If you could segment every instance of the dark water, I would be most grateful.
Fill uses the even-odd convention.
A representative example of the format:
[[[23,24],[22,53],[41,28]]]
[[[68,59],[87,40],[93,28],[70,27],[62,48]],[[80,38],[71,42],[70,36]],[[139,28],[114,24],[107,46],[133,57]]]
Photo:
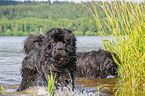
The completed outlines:
[[[22,51],[23,47],[23,44],[26,37],[0,37],[0,86],[3,86],[5,90],[5,92],[10,93],[15,92],[19,85],[21,80],[20,71],[21,66],[21,62],[25,56]],[[117,80],[118,79],[112,78],[108,79],[104,79],[86,78],[76,78],[75,85],[76,89],[81,90],[82,90],[82,86],[84,86],[86,91],[96,91],[98,87],[98,86],[102,85],[103,86],[107,86],[110,90],[105,91],[107,90],[102,91],[102,93],[105,92],[110,93],[116,84]],[[101,49],[102,40],[101,42],[101,37],[97,36],[90,36],[88,37],[84,36],[80,36],[82,37],[77,37],[77,51],[83,51],[98,50],[100,47]],[[1,90],[0,93],[1,95]]]

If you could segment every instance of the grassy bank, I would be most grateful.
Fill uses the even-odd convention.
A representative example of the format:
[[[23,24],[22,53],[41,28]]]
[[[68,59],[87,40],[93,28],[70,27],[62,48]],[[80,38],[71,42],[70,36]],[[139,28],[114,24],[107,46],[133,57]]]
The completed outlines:
[[[127,95],[132,96],[130,95],[137,96],[144,96],[145,94],[145,17],[144,19],[145,13],[144,2],[140,4],[131,2],[127,3],[125,1],[119,2],[114,2],[116,1],[112,2],[104,2],[101,4],[96,3],[98,2],[92,2],[92,5],[94,9],[90,8],[89,9],[92,13],[96,21],[96,23],[102,35],[107,35],[101,23],[100,24],[100,19],[97,13],[100,11],[96,9],[96,5],[98,5],[103,9],[105,13],[104,17],[106,17],[106,20],[104,20],[104,24],[107,26],[108,30],[111,35],[113,40],[103,40],[104,42],[104,49],[111,51],[115,51],[121,61],[118,63],[119,69],[118,69],[121,80],[119,83],[118,90],[115,95],[120,95],[125,96]]]

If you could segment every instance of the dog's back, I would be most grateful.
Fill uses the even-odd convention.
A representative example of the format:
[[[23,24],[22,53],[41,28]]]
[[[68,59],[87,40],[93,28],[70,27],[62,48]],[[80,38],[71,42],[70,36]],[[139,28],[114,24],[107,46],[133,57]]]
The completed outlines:
[[[117,66],[110,52],[103,50],[98,50],[98,51],[82,52],[78,52],[77,55],[78,55],[77,62],[77,71],[76,75],[79,77],[94,77],[105,78],[109,75],[117,75]],[[113,53],[116,58],[117,58],[117,55],[114,53]]]

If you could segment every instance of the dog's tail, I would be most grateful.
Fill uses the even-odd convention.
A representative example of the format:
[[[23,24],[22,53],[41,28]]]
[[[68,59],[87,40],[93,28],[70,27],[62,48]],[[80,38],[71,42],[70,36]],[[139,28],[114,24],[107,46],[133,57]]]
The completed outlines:
[[[44,38],[46,38],[42,35],[34,35],[30,34],[27,38],[24,43],[24,48],[23,49],[24,53],[28,54],[31,50],[40,48],[44,43]]]

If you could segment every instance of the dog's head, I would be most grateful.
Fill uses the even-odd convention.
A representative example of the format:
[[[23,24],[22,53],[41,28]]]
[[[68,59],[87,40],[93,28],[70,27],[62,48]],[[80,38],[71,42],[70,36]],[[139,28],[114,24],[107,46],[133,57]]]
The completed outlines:
[[[55,62],[60,65],[57,66],[62,67],[64,67],[67,62],[68,64],[75,55],[76,57],[76,39],[73,33],[72,32],[72,31],[65,29],[54,28],[54,29],[49,30],[46,34],[46,52],[48,52],[48,54],[46,53],[47,56],[49,54],[48,58],[49,57],[53,58],[54,62]]]

